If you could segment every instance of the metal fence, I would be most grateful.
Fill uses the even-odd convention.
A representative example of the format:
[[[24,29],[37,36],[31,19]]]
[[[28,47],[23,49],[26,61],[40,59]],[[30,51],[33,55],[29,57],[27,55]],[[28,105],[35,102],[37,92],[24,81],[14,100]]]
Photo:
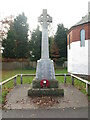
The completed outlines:
[[[90,94],[90,82],[75,75],[71,74],[55,74],[55,76],[64,76],[64,84],[66,84],[67,80],[67,76],[71,76],[72,85],[74,86],[74,79],[77,79],[82,82],[86,84],[86,91],[89,96]],[[0,88],[2,88],[2,84],[3,85],[9,82],[10,81],[14,80],[14,86],[18,85],[17,84],[17,77],[20,76],[21,80],[20,78],[20,83],[23,84],[23,76],[35,76],[35,74],[18,74],[14,76],[9,78],[6,80],[0,83]]]

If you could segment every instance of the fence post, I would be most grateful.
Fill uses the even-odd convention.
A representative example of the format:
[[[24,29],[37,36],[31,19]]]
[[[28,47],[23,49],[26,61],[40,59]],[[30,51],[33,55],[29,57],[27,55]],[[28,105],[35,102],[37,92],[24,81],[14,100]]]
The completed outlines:
[[[88,94],[88,84],[86,82],[86,91]]]
[[[64,83],[66,83],[66,74],[64,74]]]
[[[71,76],[72,81],[72,85],[74,85],[74,78],[75,77]]]
[[[18,85],[17,84],[16,78],[18,77],[15,77],[14,80],[14,86]]]
[[[89,97],[90,95],[90,85],[86,83],[86,91],[88,95]]]
[[[90,85],[88,83],[88,96],[90,96]]]
[[[23,84],[22,77],[22,73],[21,76],[21,84]]]

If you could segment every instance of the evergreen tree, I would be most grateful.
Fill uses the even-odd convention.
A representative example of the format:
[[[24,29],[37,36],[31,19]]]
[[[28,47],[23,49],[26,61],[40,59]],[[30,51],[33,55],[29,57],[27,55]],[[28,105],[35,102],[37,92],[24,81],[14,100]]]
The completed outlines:
[[[29,56],[28,41],[28,28],[27,19],[25,15],[24,14],[23,12],[21,15],[17,16],[15,20],[14,21],[14,28],[16,35],[16,57],[19,58],[28,58]]]
[[[27,58],[29,57],[29,53],[28,40],[28,28],[27,19],[24,14],[23,12],[22,14],[21,14],[15,18],[13,23],[10,27],[10,30],[8,31],[7,38],[3,40],[3,43],[2,44],[4,48],[3,57],[8,58]]]
[[[64,25],[63,24],[59,24],[55,35],[55,42],[57,45],[59,49],[60,58],[64,57],[67,58],[67,31],[68,29],[64,27]]]
[[[13,27],[14,26],[10,26],[10,30],[8,32],[7,39],[4,39],[2,42],[2,46],[4,47],[3,56],[3,57],[8,58],[16,58],[15,48],[16,50],[15,43],[15,33]]]
[[[57,44],[56,45],[55,41],[53,37],[50,37],[50,58],[51,58],[55,61],[60,57],[59,52],[59,50]]]
[[[36,30],[33,31],[31,35],[31,39],[30,43],[29,47],[30,46],[31,60],[34,61],[36,61],[40,59],[41,57],[41,34],[42,34],[40,30],[39,29],[39,25],[36,29]]]

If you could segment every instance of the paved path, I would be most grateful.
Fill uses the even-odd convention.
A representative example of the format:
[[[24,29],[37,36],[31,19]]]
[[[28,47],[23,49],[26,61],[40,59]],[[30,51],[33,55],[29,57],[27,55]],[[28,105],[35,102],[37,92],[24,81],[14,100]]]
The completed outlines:
[[[53,99],[58,99],[59,103],[57,104],[55,104],[49,108],[68,108],[73,107],[71,108],[82,107],[87,107],[88,105],[88,101],[86,95],[82,94],[79,90],[74,87],[69,85],[67,86],[61,85],[61,86],[64,90],[64,97],[56,97]],[[27,96],[27,91],[29,87],[29,85],[27,84],[23,85],[19,85],[14,88],[8,95],[7,98],[7,102],[5,106],[6,109],[31,109],[33,108],[38,109],[39,107],[39,106],[33,103],[31,98]]]
[[[60,118],[70,118],[74,117],[79,118],[87,118],[88,116],[88,103],[87,96],[83,94],[77,89],[71,85],[61,85],[61,89],[62,87],[64,90],[64,97],[56,97],[53,99],[58,99],[59,102],[55,104],[53,104],[53,106],[43,108],[43,109],[38,106],[37,104],[33,103],[32,98],[28,97],[27,95],[27,91],[30,85],[26,84],[22,85],[19,85],[14,88],[7,96],[7,102],[5,106],[6,109],[9,109],[7,110],[3,110],[3,117],[18,117],[22,118],[24,117],[31,118],[36,117],[41,118],[39,117],[47,118],[47,116],[53,118],[51,117]]]
[[[66,108],[63,110],[62,108],[58,109],[30,109],[32,110],[28,109],[30,110],[24,110],[26,109],[22,110],[10,110],[4,111],[2,112],[3,118],[88,118],[88,110],[85,106],[84,108],[76,108],[75,110],[71,108]]]

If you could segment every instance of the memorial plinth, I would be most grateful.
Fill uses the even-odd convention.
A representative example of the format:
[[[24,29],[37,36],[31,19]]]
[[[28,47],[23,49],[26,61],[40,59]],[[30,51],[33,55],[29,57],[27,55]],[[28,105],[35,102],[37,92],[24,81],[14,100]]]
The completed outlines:
[[[38,19],[38,22],[40,22],[42,26],[42,38],[41,53],[41,59],[37,61],[36,77],[35,78],[32,83],[32,85],[30,89],[28,91],[28,95],[30,96],[34,96],[32,95],[37,96],[48,95],[52,96],[50,95],[55,96],[53,95],[58,96],[63,96],[64,94],[64,90],[63,90],[59,88],[59,84],[55,77],[54,65],[53,60],[52,61],[49,57],[49,52],[48,37],[48,26],[52,21],[52,17],[51,17],[47,14],[47,10],[45,9],[44,8],[43,12]]]

